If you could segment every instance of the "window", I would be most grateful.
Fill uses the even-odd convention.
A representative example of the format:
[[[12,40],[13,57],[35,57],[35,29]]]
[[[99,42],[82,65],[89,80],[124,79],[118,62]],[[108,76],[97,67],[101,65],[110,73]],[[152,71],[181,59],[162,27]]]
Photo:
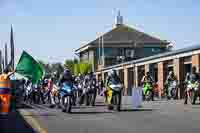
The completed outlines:
[[[86,53],[81,54],[81,60],[88,60],[88,52],[84,52]]]
[[[126,53],[125,56],[128,57],[133,58],[135,53],[136,52],[132,49],[126,49]]]

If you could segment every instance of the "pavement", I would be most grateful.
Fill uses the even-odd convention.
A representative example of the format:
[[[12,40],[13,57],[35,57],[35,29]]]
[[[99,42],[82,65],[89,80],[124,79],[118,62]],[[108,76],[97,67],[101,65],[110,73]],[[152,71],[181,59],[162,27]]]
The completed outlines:
[[[16,125],[17,129],[22,128],[21,132],[29,133],[33,132],[48,133],[64,133],[68,132],[73,133],[134,133],[142,133],[146,132],[151,133],[175,133],[179,132],[183,133],[194,132],[198,132],[200,129],[199,123],[200,119],[200,105],[184,105],[182,100],[176,100],[164,101],[158,100],[151,102],[143,102],[142,107],[140,108],[134,108],[130,103],[132,98],[128,97],[124,97],[123,102],[122,111],[120,112],[108,111],[106,106],[102,102],[102,100],[99,96],[97,102],[97,107],[91,107],[81,106],[73,107],[72,114],[63,113],[59,108],[51,109],[46,105],[33,105],[29,108],[17,109],[20,113],[20,117],[23,116],[23,120],[18,121],[13,119],[15,121],[12,123],[19,123],[22,125]],[[31,125],[31,129],[29,125]]]
[[[34,129],[33,129],[31,125],[29,125],[22,115],[17,111],[18,112],[14,112],[8,113],[10,114],[6,116],[4,115],[5,116],[0,116],[0,133],[36,133]]]

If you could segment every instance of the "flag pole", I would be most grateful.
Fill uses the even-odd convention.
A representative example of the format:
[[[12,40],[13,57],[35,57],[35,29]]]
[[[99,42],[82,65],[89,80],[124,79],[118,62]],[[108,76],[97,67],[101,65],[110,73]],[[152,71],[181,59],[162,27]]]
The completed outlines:
[[[5,67],[9,66],[8,65],[8,60],[7,47],[7,43],[5,43],[5,58],[4,56],[5,60]]]
[[[14,65],[15,61],[14,56],[14,43],[13,32],[13,28],[11,24],[10,40],[11,54],[11,63],[12,61],[11,65],[14,70]]]

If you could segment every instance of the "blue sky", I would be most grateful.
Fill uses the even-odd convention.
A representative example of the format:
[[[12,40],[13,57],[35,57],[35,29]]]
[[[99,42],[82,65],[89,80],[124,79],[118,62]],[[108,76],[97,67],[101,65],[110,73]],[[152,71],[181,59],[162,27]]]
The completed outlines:
[[[0,48],[2,49],[5,42],[9,42],[10,24],[13,24],[15,40],[17,60],[23,50],[25,50],[32,54],[36,58],[51,62],[65,61],[63,59],[75,57],[74,50],[82,44],[90,41],[97,37],[97,32],[104,32],[111,29],[116,15],[116,9],[120,9],[121,13],[124,17],[124,23],[136,28],[137,29],[173,43],[176,49],[200,43],[200,0],[122,0],[72,0],[74,1],[66,0],[0,0]]]

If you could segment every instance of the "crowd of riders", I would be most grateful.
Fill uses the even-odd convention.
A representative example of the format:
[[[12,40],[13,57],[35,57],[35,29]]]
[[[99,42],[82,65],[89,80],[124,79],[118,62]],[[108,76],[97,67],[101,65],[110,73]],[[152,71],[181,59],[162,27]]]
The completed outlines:
[[[49,104],[51,108],[55,107],[57,103],[54,96],[59,93],[60,88],[62,88],[63,84],[66,84],[70,86],[73,90],[73,99],[74,103],[72,104],[84,104],[88,105],[90,104],[94,106],[95,104],[96,97],[97,93],[98,92],[102,91],[103,85],[103,83],[96,80],[96,77],[93,72],[90,72],[84,75],[80,74],[76,75],[72,75],[71,71],[69,69],[65,69],[63,73],[61,74],[59,79],[56,80],[54,74],[52,74],[49,78],[45,78],[38,83],[36,84],[32,84],[32,82],[28,80],[27,81],[22,83],[24,85],[22,93],[23,93],[23,101],[32,104]],[[91,102],[87,101],[87,94],[94,94],[93,98]],[[62,102],[59,101],[60,102],[60,106],[62,106]],[[62,97],[60,97],[61,101],[62,101]]]
[[[97,80],[93,72],[90,72],[84,75],[80,74],[76,75],[72,75],[71,71],[69,69],[65,69],[59,79],[55,79],[54,75],[48,78],[45,78],[37,84],[32,84],[30,80],[21,82],[23,97],[24,102],[38,104],[48,104],[52,108],[56,107],[56,106],[60,107],[64,106],[64,100],[62,95],[59,95],[60,90],[63,86],[64,83],[71,87],[73,91],[72,96],[73,101],[72,104],[74,105],[78,104],[80,105],[84,104],[88,106],[88,105],[95,106],[96,96],[99,94],[105,96],[105,102],[113,102],[108,100],[109,94],[109,89],[112,84],[118,83],[122,84],[121,80],[119,76],[115,70],[111,70],[106,78],[105,83],[101,78]],[[184,84],[185,92],[184,91],[185,104],[187,104],[189,98],[192,104],[194,104],[198,96],[200,96],[199,89],[199,85],[200,75],[196,71],[196,67],[192,67],[192,73],[187,73]],[[176,76],[173,71],[170,71],[166,78],[164,86],[165,90],[165,95],[167,99],[176,98],[178,90],[179,85]],[[154,90],[155,81],[152,77],[150,72],[146,72],[142,79],[140,82],[143,87],[143,100],[154,100],[155,95]],[[119,94],[119,100],[121,103],[121,89],[119,92],[113,90],[112,95],[116,92]],[[194,90],[196,86],[197,90]]]

